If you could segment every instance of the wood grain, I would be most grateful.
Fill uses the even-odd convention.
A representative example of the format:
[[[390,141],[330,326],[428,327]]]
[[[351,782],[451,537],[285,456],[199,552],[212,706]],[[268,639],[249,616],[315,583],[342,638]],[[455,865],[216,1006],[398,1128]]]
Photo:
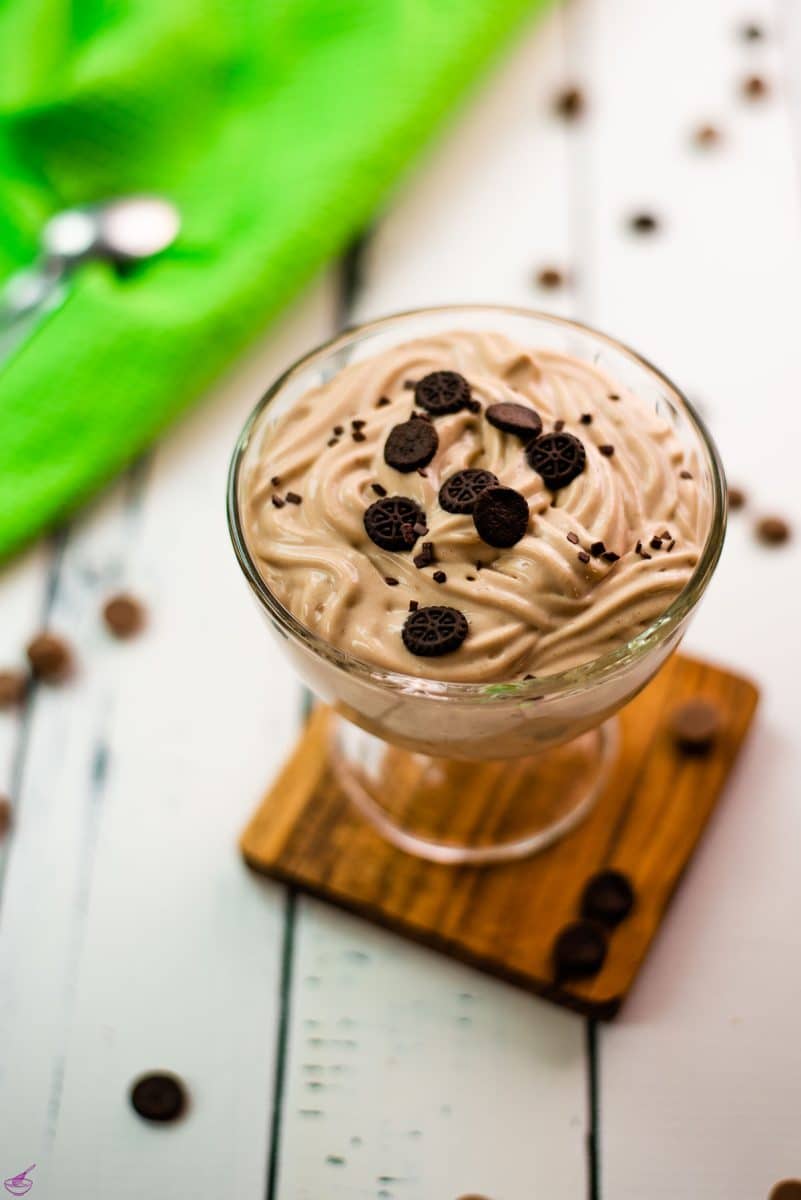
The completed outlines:
[[[246,861],[254,868],[322,896],[386,926],[580,1012],[602,1018],[614,1017],[625,999],[674,891],[717,801],[750,724],[757,702],[757,689],[745,679],[702,662],[676,655],[636,700],[621,713],[620,753],[598,804],[586,822],[554,847],[521,863],[482,869],[452,868],[424,862],[394,849],[375,834],[350,804],[326,758],[332,711],[320,706],[313,715],[295,751],[245,831],[241,843]],[[578,914],[581,893],[589,876],[606,865],[624,871],[634,884],[638,902],[632,915],[611,937],[607,963],[593,980],[557,986],[552,973],[552,945],[560,929]],[[674,705],[698,695],[717,705],[723,727],[712,751],[704,756],[686,756],[676,749],[666,723]],[[497,764],[482,769],[471,765],[470,822],[493,822],[500,794]],[[451,800],[460,809],[464,798],[463,764],[454,764]],[[508,767],[515,785],[520,786],[516,763]],[[410,786],[418,779],[409,760]]]

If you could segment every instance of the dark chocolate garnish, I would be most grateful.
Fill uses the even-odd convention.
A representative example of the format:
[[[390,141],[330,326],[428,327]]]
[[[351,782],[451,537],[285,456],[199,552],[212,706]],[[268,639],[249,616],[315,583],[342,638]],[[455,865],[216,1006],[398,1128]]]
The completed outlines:
[[[456,412],[467,406],[471,400],[471,392],[469,382],[457,372],[446,370],[432,372],[419,380],[415,386],[415,399],[417,404],[433,416],[445,415]]]
[[[455,514],[465,514],[472,513],[479,495],[487,488],[498,484],[498,479],[492,472],[482,469],[469,468],[455,472],[445,481],[439,491],[439,503],[445,511]]]
[[[484,542],[496,548],[508,548],[520,541],[525,534],[529,520],[529,506],[524,496],[513,489],[495,485],[483,491],[477,500],[473,512],[473,519],[477,532]]]
[[[455,651],[461,646],[468,634],[468,622],[463,613],[456,609],[446,606],[424,606],[407,615],[402,631],[402,637],[404,644],[409,651],[417,656],[428,657],[438,657]]]
[[[495,427],[505,432],[513,434],[527,441],[539,436],[542,430],[542,421],[540,415],[534,410],[523,405],[511,402],[501,402],[487,407],[485,415],[488,422]]]
[[[413,560],[415,567],[422,569],[432,564],[435,560],[434,544],[430,541],[423,542],[421,552],[416,555]]]
[[[382,549],[390,551],[408,551],[416,542],[417,536],[413,526],[425,517],[413,499],[402,496],[392,496],[379,499],[369,506],[364,515],[364,527],[371,540]]]
[[[572,434],[564,432],[555,432],[544,435],[527,447],[526,454],[529,464],[542,478],[546,486],[553,492],[565,486],[583,472],[586,464],[586,453],[583,443]]]
[[[384,450],[384,458],[389,466],[403,473],[409,473],[425,466],[434,458],[438,445],[438,436],[434,427],[429,421],[413,418],[393,427],[388,436]]]

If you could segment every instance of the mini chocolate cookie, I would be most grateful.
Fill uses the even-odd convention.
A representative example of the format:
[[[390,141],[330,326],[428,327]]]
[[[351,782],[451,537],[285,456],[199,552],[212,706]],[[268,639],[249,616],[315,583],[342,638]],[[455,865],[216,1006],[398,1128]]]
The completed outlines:
[[[504,432],[510,433],[527,441],[538,438],[542,431],[542,421],[540,415],[534,410],[523,405],[511,402],[502,402],[489,406],[485,413],[486,419],[490,424]]]
[[[415,501],[408,497],[400,496],[381,497],[371,504],[365,512],[363,520],[365,530],[372,541],[382,549],[390,551],[405,551],[413,547],[418,537],[415,526],[424,523],[425,517]]]
[[[471,390],[468,381],[459,373],[447,369],[428,374],[415,384],[415,402],[433,416],[450,414],[469,406],[471,399]]]
[[[553,491],[563,488],[584,471],[586,463],[586,452],[583,443],[575,436],[566,432],[544,434],[526,448],[526,456],[530,466],[541,476],[546,487]]]
[[[388,436],[384,450],[384,459],[389,466],[403,473],[409,473],[425,466],[433,459],[438,447],[438,436],[431,421],[414,418],[393,427]]]
[[[591,977],[599,972],[605,962],[607,951],[607,939],[602,929],[594,923],[586,920],[578,920],[566,925],[556,938],[552,952],[552,957],[557,979],[575,979]]]
[[[607,869],[598,872],[590,878],[583,892],[581,903],[581,913],[584,918],[598,921],[607,927],[615,927],[628,916],[634,905],[634,890],[628,877],[621,872],[611,869]]]
[[[183,1082],[172,1074],[159,1072],[145,1075],[136,1080],[130,1090],[130,1101],[136,1112],[145,1120],[162,1123],[172,1121],[181,1116],[186,1106],[186,1092]]]
[[[498,478],[488,470],[468,468],[456,472],[445,481],[439,491],[439,503],[445,511],[455,514],[465,514],[472,513],[479,495],[488,488],[498,484]]]
[[[417,608],[407,616],[402,631],[402,638],[405,646],[414,655],[424,657],[437,657],[454,652],[461,646],[468,634],[468,622],[463,613],[451,607],[434,605]]]
[[[529,506],[524,496],[513,489],[501,486],[494,486],[483,491],[478,498],[473,509],[473,520],[478,534],[485,543],[497,548],[508,548],[520,541],[525,534],[529,520]]]

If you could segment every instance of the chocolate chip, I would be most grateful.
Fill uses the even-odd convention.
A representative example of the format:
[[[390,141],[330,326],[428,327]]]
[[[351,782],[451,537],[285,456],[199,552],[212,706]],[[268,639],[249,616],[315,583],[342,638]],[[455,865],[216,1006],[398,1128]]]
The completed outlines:
[[[381,396],[376,403],[376,408],[379,408],[387,406],[391,404],[391,399],[387,396]]]
[[[338,425],[333,428],[333,435],[341,436],[344,432],[344,428],[342,425]]]
[[[372,541],[382,549],[390,551],[408,551],[418,539],[414,531],[414,525],[425,517],[413,499],[402,496],[392,496],[379,499],[372,503],[365,512],[363,520],[365,530]]]
[[[366,441],[366,435],[359,430],[354,430],[351,435],[353,441],[358,443]]]
[[[281,479],[279,475],[274,475],[271,479],[271,483],[274,487],[278,487],[281,483]]]
[[[381,497],[387,497],[387,489],[382,485],[378,483],[372,483],[371,487],[375,494]]]
[[[413,418],[392,428],[388,436],[384,450],[384,459],[390,467],[404,473],[409,473],[425,466],[434,458],[438,445],[438,436],[431,422]]]
[[[610,401],[617,402],[621,401],[621,395],[614,393],[609,393],[608,398]]]
[[[662,547],[662,539],[656,536],[651,539],[649,544],[652,549],[656,550],[660,550]]]
[[[721,136],[720,131],[714,126],[709,124],[705,124],[698,127],[693,134],[693,140],[696,146],[703,148],[710,148],[718,144],[721,140]]]
[[[513,434],[527,441],[539,436],[542,430],[542,419],[535,410],[520,404],[509,402],[501,402],[488,407],[485,414],[487,421],[496,428],[505,432]]]
[[[52,633],[45,632],[36,636],[27,646],[26,652],[34,676],[38,679],[49,682],[61,681],[70,673],[72,666],[72,654],[70,648],[64,639]]]
[[[552,954],[556,974],[559,979],[586,978],[597,974],[603,966],[607,952],[607,942],[605,933],[599,926],[586,920],[579,920],[566,925],[558,935],[554,944]]]
[[[652,560],[652,555],[644,551],[642,551],[640,555],[642,559],[647,560]]]
[[[443,370],[431,373],[422,378],[415,386],[415,400],[418,405],[434,416],[444,415],[456,412],[467,406],[471,399],[470,385],[462,375],[453,371]]]
[[[461,646],[468,634],[468,622],[463,613],[453,608],[445,606],[426,606],[408,614],[402,630],[402,637],[404,644],[409,651],[417,656],[428,657],[437,657],[453,652]]]
[[[602,559],[608,563],[614,564],[616,562],[620,560],[620,555],[612,551],[607,551],[602,554]]]
[[[670,714],[670,730],[677,747],[686,754],[701,755],[708,753],[712,747],[720,731],[721,719],[718,707],[700,697],[680,704]]]
[[[419,602],[416,600],[410,600],[408,608],[410,613],[418,610],[419,606]]]
[[[389,586],[396,586],[399,584],[399,580],[397,578],[389,576],[385,576],[384,579],[385,583]]]
[[[587,552],[582,550],[577,555],[579,561],[587,565],[590,561],[590,556]]]
[[[435,560],[434,544],[430,541],[423,542],[421,552],[414,557],[413,562],[416,568],[422,569],[432,564]]]
[[[728,486],[728,501],[729,507],[733,512],[741,509],[746,505],[746,493],[741,489],[734,486]]]
[[[626,875],[619,871],[611,869],[605,869],[595,874],[588,882],[582,895],[580,912],[584,918],[595,920],[608,927],[614,927],[621,923],[630,913],[634,905],[634,891],[630,881]]]
[[[471,582],[475,581],[476,576],[472,575],[466,575],[464,580]]]
[[[775,1184],[771,1190],[768,1200],[801,1200],[801,1180],[786,1179]]]
[[[598,447],[600,454],[606,457],[611,457],[615,454],[615,449],[613,445],[609,444],[603,444]]]
[[[676,540],[674,538],[673,541],[672,539],[667,547],[667,551],[665,552],[669,553],[673,550],[676,544]]]
[[[579,545],[579,539],[578,535],[571,531],[566,536],[568,541],[575,545]]]
[[[605,546],[602,540],[591,543],[590,550],[590,554],[594,557],[601,557],[605,552]]]
[[[583,93],[577,86],[570,86],[561,90],[554,99],[553,106],[555,113],[566,120],[574,120],[580,117],[585,109],[585,98]]]
[[[557,419],[554,423],[553,428],[554,432],[560,432],[564,429],[565,425],[565,421],[562,419]]]
[[[756,535],[761,542],[768,545],[777,545],[785,543],[790,539],[791,531],[789,524],[783,518],[776,516],[767,516],[760,519],[755,526]]]
[[[513,489],[500,486],[487,488],[478,498],[473,511],[473,519],[477,532],[484,542],[496,548],[507,548],[517,543],[525,535],[529,520],[529,508],[525,497]]]
[[[762,76],[752,75],[743,80],[741,87],[742,94],[746,99],[755,100],[765,98],[769,92],[769,86]]]
[[[479,495],[487,488],[498,484],[498,478],[488,470],[469,468],[455,472],[445,481],[439,491],[439,503],[445,511],[455,514],[465,514],[472,513]]]
[[[329,448],[337,445],[340,439],[333,437],[328,440],[326,444]]]
[[[285,507],[285,500],[280,497],[274,494],[271,498],[272,505],[278,509]]]
[[[585,413],[580,416],[580,424],[587,425],[591,424],[593,419],[591,414]]]
[[[295,505],[300,505],[302,502],[302,497],[298,494],[291,491],[286,493],[286,502]]]
[[[0,795],[0,840],[8,833],[11,826],[12,820],[12,809],[10,801],[7,797]]]
[[[444,584],[447,580],[447,576],[445,572],[441,570],[439,570],[433,573],[433,579],[436,583],[440,584]]]
[[[638,234],[649,234],[655,232],[658,228],[658,220],[654,215],[644,212],[633,214],[629,219],[629,228],[634,232]]]
[[[692,473],[686,469],[682,469],[679,473],[680,478],[687,480],[693,479]]]
[[[186,1092],[182,1081],[173,1075],[165,1073],[152,1073],[141,1077],[131,1087],[130,1100],[135,1111],[146,1120],[154,1122],[168,1122],[177,1119],[186,1108]]]
[[[117,638],[123,639],[133,636],[143,628],[145,621],[145,608],[132,594],[120,593],[111,597],[105,604],[103,608],[103,619],[109,631]]]
[[[0,675],[0,711],[14,707],[23,703],[27,693],[29,678],[25,672],[17,670],[1,670]]]
[[[367,422],[363,419],[358,418],[351,420],[351,425],[352,429],[357,430],[363,429]]]
[[[565,283],[565,277],[561,271],[552,267],[544,267],[539,270],[536,277],[538,285],[544,289],[553,290],[560,288]]]
[[[584,446],[581,441],[570,433],[562,432],[554,432],[543,436],[526,448],[526,457],[531,467],[541,476],[546,487],[553,491],[561,489],[583,472],[586,464],[586,454]]]

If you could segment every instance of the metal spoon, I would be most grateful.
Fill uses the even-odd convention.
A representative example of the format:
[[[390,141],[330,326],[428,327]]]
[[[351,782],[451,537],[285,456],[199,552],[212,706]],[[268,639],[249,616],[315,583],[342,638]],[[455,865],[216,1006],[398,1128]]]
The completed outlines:
[[[149,258],[169,247],[177,236],[180,226],[180,216],[175,206],[163,198],[153,195],[136,195],[116,198],[96,205],[69,209],[55,215],[45,224],[41,237],[41,259],[31,267],[16,273],[7,283],[0,297],[0,355],[5,356],[27,332],[34,318],[56,306],[64,298],[66,277],[79,264],[92,258],[128,263]]]

